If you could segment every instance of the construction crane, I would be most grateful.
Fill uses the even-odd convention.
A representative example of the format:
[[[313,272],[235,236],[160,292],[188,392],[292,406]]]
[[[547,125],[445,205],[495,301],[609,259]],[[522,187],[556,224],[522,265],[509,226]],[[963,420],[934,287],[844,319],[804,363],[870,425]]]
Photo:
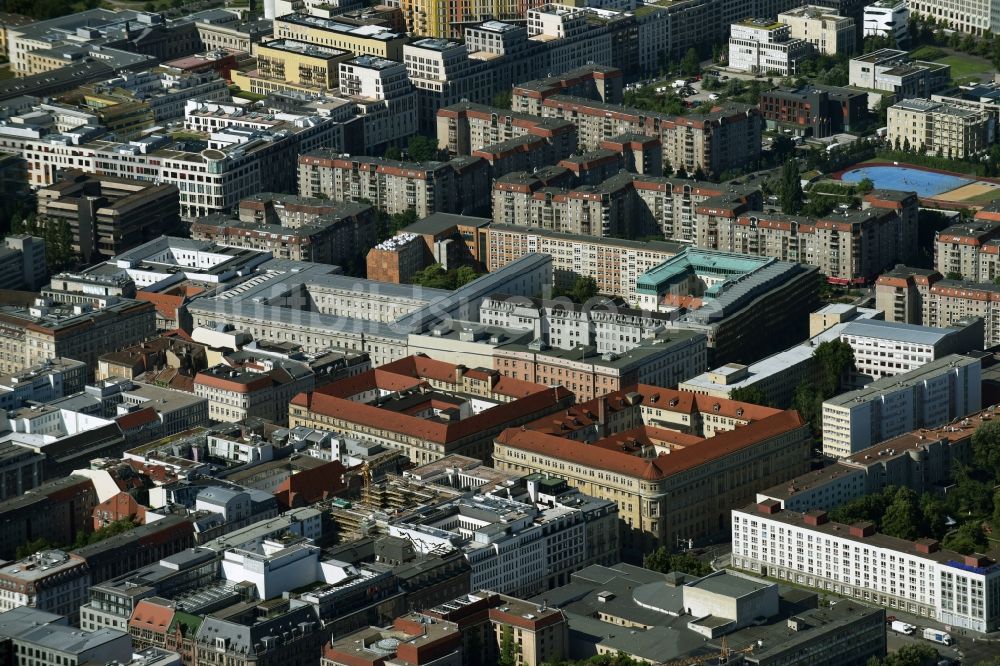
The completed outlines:
[[[369,504],[371,499],[370,497],[371,487],[373,483],[373,475],[371,467],[367,459],[362,465],[361,473],[363,486],[362,491],[362,495],[363,501],[367,504]]]
[[[750,654],[758,646],[755,642],[745,647],[736,649],[729,648],[728,644],[727,637],[723,636],[721,640],[720,651],[718,654],[712,654],[686,658],[664,662],[662,666],[693,666],[714,663],[726,665],[731,658],[737,654]]]

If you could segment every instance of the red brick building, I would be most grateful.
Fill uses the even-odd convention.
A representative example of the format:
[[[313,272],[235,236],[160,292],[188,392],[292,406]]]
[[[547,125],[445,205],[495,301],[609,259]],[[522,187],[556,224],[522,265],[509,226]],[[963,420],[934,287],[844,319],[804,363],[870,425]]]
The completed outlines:
[[[142,505],[131,495],[125,492],[119,492],[107,500],[97,505],[93,512],[93,528],[97,530],[119,520],[130,519],[137,523],[142,524],[146,523],[146,507]]]

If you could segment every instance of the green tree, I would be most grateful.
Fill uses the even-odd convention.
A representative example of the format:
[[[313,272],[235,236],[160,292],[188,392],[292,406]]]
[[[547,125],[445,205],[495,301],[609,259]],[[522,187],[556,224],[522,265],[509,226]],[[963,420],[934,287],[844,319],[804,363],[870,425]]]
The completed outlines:
[[[569,293],[570,298],[577,303],[584,303],[598,295],[598,290],[596,280],[590,276],[581,276],[576,279]]]
[[[751,403],[764,406],[768,406],[768,401],[763,391],[758,386],[750,385],[751,386],[739,387],[731,390],[729,394],[729,398],[734,401]]]
[[[470,266],[461,266],[455,270],[455,288],[460,287],[478,278],[479,274]]]
[[[964,465],[956,464],[952,474],[954,486],[947,496],[948,505],[952,512],[958,516],[983,518],[992,512],[993,486],[992,482],[983,481],[975,477],[976,471]]]
[[[895,487],[889,486],[881,492],[862,496],[835,508],[829,512],[832,521],[850,525],[861,522],[870,522],[879,525],[896,491]]]
[[[939,655],[936,649],[929,645],[923,644],[909,644],[901,647],[898,651],[891,653],[880,659],[873,657],[867,662],[867,666],[932,666],[938,662]]]
[[[797,386],[793,395],[792,406],[810,426],[814,434],[822,431],[822,408],[823,398],[816,385],[810,382],[804,381]]]
[[[977,519],[963,524],[945,537],[942,543],[943,547],[966,555],[987,550],[989,542],[981,524]]]
[[[695,576],[705,576],[713,572],[709,564],[700,560],[690,553],[670,553],[663,545],[655,551],[646,555],[643,561],[643,566],[647,569],[664,573],[678,572],[685,573]]]
[[[72,233],[69,222],[66,218],[60,218],[53,235],[53,244],[57,253],[58,260],[60,267],[64,267],[73,260]]]
[[[453,281],[449,277],[447,271],[439,264],[435,263],[415,273],[410,279],[411,283],[430,288],[443,289],[451,289]]]
[[[841,390],[850,374],[855,369],[855,365],[853,348],[847,343],[838,339],[820,343],[814,350],[813,358],[820,371],[819,387],[824,399],[830,398]]]
[[[883,533],[903,539],[914,540],[921,537],[920,531],[921,515],[917,494],[911,489],[906,487],[901,487],[896,492],[891,503],[887,507],[881,521],[880,528]]]
[[[871,192],[874,188],[874,184],[871,179],[866,177],[857,182],[855,186],[855,190],[859,193],[865,194]]]
[[[408,209],[400,213],[396,213],[389,216],[388,221],[390,227],[392,231],[390,235],[395,234],[413,224],[419,219],[414,209]]]
[[[45,538],[39,538],[20,545],[16,548],[15,557],[19,560],[27,557],[37,552],[53,548],[55,546]]]
[[[10,232],[13,234],[21,234],[25,233],[25,221],[20,212],[15,212],[11,219],[11,225]]]
[[[685,75],[692,76],[696,74],[700,71],[700,58],[697,51],[694,47],[690,47],[682,59],[680,65],[680,69]]]
[[[135,528],[138,523],[131,517],[126,517],[110,523],[90,533],[82,531],[78,531],[72,548],[80,548],[84,546],[94,544],[116,535],[127,532]]]
[[[951,280],[963,280],[963,276],[960,272],[954,271],[950,271],[946,273],[945,278]]]
[[[772,142],[770,151],[774,164],[783,164],[795,149],[795,145],[791,138],[779,134]]]
[[[455,290],[480,276],[470,267],[466,266],[446,271],[441,265],[435,263],[414,274],[410,279],[411,283],[430,288],[449,290]]]
[[[978,427],[973,434],[971,441],[973,460],[975,467],[996,481],[1000,481],[1000,422],[994,421],[988,421]]]
[[[700,164],[695,167],[696,168],[693,174],[693,179],[700,181],[708,180],[706,175]]]
[[[793,160],[786,162],[782,169],[779,187],[779,200],[782,211],[787,214],[797,214],[801,211],[803,203],[803,195],[800,177],[797,163]]]
[[[492,106],[504,109],[510,109],[512,104],[512,91],[504,91],[495,94],[492,99]]]
[[[439,153],[438,146],[436,139],[417,134],[410,137],[408,141],[407,149],[409,160],[417,162],[425,162],[437,159]]]
[[[500,653],[497,662],[497,666],[517,666],[519,649],[513,638],[513,630],[511,625],[503,625],[500,649]]]
[[[399,147],[394,144],[390,144],[386,149],[384,155],[385,158],[391,160],[402,160],[402,153]]]
[[[937,539],[941,539],[944,535],[947,529],[945,520],[948,509],[946,503],[939,497],[926,491],[920,498],[920,508],[922,520],[925,527],[925,531],[927,536]]]

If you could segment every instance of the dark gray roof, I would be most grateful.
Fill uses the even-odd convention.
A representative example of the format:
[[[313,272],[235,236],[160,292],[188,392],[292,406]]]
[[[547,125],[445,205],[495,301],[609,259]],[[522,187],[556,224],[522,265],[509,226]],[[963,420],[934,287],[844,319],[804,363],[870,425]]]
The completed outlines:
[[[424,235],[436,234],[457,225],[484,227],[490,224],[491,220],[487,218],[436,212],[408,226],[401,231],[405,233],[412,233]]]
[[[208,615],[200,626],[195,637],[196,642],[214,644],[217,638],[228,639],[227,650],[250,656],[256,655],[266,636],[281,637],[283,633],[298,629],[300,625],[309,624],[315,631],[318,625],[311,606],[300,606],[278,616],[264,619],[248,626],[243,624]]]

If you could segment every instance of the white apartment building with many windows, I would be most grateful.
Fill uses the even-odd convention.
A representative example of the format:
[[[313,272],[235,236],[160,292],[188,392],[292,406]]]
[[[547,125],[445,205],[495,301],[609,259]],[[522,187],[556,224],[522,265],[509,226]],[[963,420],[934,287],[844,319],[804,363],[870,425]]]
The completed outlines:
[[[873,4],[865,6],[863,16],[863,36],[886,36],[895,38],[898,43],[905,40],[908,36],[909,11],[907,0],[879,0]]]
[[[545,494],[537,495],[537,504],[529,497],[521,501],[490,495],[479,495],[421,508],[397,521],[390,521],[387,526],[388,534],[409,540],[420,553],[427,554],[439,549],[460,549],[472,567],[471,588],[493,590],[522,597],[530,596],[569,582],[569,575],[593,563],[605,564],[619,559],[618,538],[605,540],[588,538],[598,526],[600,534],[615,535],[618,529],[618,506],[612,501],[594,498],[572,491],[563,497]]]
[[[922,427],[936,427],[981,410],[981,364],[978,358],[954,354],[926,364],[914,371],[876,381],[864,388],[839,395],[823,403],[822,422],[823,453],[841,459],[885,440]]]
[[[371,55],[365,55],[340,63],[339,78],[340,91],[357,104],[358,114],[364,117],[365,148],[385,145],[396,140],[403,140],[417,132],[417,95],[407,75],[406,66],[402,63]]]
[[[914,542],[876,533],[870,523],[849,526],[829,521],[826,511],[795,512],[781,509],[777,500],[767,501],[732,511],[732,566],[738,569],[896,609],[976,632],[990,632],[1000,627],[1000,565],[982,556],[966,556],[942,549],[937,541],[925,538]]]
[[[855,372],[855,386],[860,386],[874,380],[914,371],[926,364],[949,354],[959,354],[982,348],[983,332],[983,321],[978,318],[972,318],[967,321],[956,322],[952,327],[942,328],[876,320],[848,323],[840,333],[839,339],[851,346],[854,352]]]
[[[322,147],[343,146],[344,125],[335,119],[313,115],[244,111],[228,105],[190,100],[185,109],[185,128],[210,133],[207,139],[208,147],[198,152],[191,152],[189,143],[154,134],[128,142],[111,141],[109,136],[95,136],[100,130],[61,134],[41,128],[0,125],[0,151],[17,154],[27,162],[27,179],[32,186],[44,186],[55,182],[60,171],[78,168],[88,173],[150,181],[177,186],[182,218],[189,219],[234,209],[241,199],[263,191],[289,191],[295,188],[297,155]],[[415,117],[411,107],[411,122],[401,130],[407,136],[415,131]]]
[[[996,32],[1000,25],[1000,2],[996,0],[911,0],[909,4],[910,10],[916,14],[935,19],[946,26],[959,32],[981,35],[989,31]]]
[[[793,75],[798,72],[799,63],[813,52],[813,46],[807,40],[791,38],[791,27],[780,22],[764,19],[751,19],[731,25],[729,45],[729,67],[735,70],[756,73],[774,73],[781,76]]]

